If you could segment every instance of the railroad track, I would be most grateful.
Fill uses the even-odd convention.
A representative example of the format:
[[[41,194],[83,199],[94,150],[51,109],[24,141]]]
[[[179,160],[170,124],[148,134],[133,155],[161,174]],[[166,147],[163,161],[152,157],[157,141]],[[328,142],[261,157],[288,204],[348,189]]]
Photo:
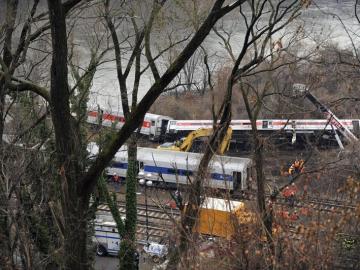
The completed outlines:
[[[150,241],[159,242],[166,238],[168,234],[173,228],[173,219],[178,219],[180,215],[180,211],[176,209],[166,208],[168,214],[165,213],[164,210],[154,205],[148,205],[146,214],[146,205],[142,204],[138,204],[137,209],[137,237],[139,242],[145,241],[148,236]],[[98,217],[105,216],[109,217],[111,214],[108,205],[104,204],[98,207],[97,214]],[[120,215],[125,216],[126,209],[125,208],[125,203],[121,202],[118,202]]]
[[[137,207],[137,214],[138,220],[142,221],[146,219],[147,216],[149,222],[160,223],[166,223],[171,222],[172,225],[172,219],[178,219],[180,216],[180,211],[177,209],[166,208],[164,209],[158,207],[158,206],[148,204],[147,209],[147,214],[146,211],[146,206],[142,204],[138,204]],[[118,207],[120,214],[124,216],[126,212],[125,203],[122,202],[118,202]],[[108,205],[104,204],[103,204],[98,207],[98,212],[110,212]]]
[[[329,199],[310,197],[306,197],[304,198],[296,198],[295,200],[294,207],[307,207],[321,211],[333,212],[340,209],[345,210],[354,210],[358,207],[354,204],[350,204],[348,201],[333,199]],[[249,192],[244,195],[240,195],[236,194],[232,197],[233,199],[248,200],[252,201],[256,200],[256,192]],[[281,195],[276,198],[275,204],[279,204],[283,205],[290,204]],[[266,194],[266,198],[268,199],[270,198],[270,194]]]
[[[177,209],[172,209],[169,207],[165,206],[161,208],[156,205],[150,204],[147,205],[143,204],[137,204],[137,237],[139,242],[144,242],[148,237],[150,241],[159,242],[165,239],[171,230],[173,230],[174,225],[173,221],[179,219],[180,215],[180,211]],[[347,202],[343,200],[308,197],[307,197],[295,201],[294,208],[300,208],[304,207],[321,211],[336,213],[345,210],[352,211],[356,209],[356,205]],[[252,192],[238,197],[236,195],[231,199],[252,200],[256,200],[256,193]],[[108,206],[105,204],[98,207],[98,213],[111,216]],[[126,211],[125,202],[118,201],[119,210],[121,215],[124,216]],[[274,204],[281,205],[287,205],[289,204],[284,197],[279,196]],[[267,198],[269,198],[271,194],[266,194]],[[295,233],[294,229],[293,233]]]
[[[137,203],[137,208],[138,212],[141,211],[146,211],[146,206],[149,212],[150,211],[154,213],[159,213],[164,214],[164,210],[165,210],[176,216],[178,216],[180,215],[180,211],[177,209],[173,209],[167,206],[161,206],[164,208],[160,208],[159,206],[151,204],[147,204]],[[117,201],[117,203],[119,207],[119,209],[121,208],[125,209],[125,207],[126,203],[121,201]]]

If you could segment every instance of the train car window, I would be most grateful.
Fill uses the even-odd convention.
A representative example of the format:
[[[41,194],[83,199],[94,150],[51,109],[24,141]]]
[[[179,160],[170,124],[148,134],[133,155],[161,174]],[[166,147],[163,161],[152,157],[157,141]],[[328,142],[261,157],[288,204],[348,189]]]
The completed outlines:
[[[144,163],[142,162],[138,162],[138,168],[137,172],[139,173],[140,171],[144,171]]]
[[[152,120],[151,123],[152,126],[155,126],[155,121]]]

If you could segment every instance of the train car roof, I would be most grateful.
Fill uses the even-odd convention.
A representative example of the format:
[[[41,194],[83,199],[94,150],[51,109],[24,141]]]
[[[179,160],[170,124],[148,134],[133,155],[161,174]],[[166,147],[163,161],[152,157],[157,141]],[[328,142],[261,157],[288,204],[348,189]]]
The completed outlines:
[[[293,121],[311,121],[309,122],[316,121],[322,121],[326,122],[330,120],[322,118],[316,118],[314,119],[257,119],[257,121],[289,121],[290,124],[292,120]],[[196,122],[213,123],[213,120],[206,119],[188,120],[180,120],[176,119],[172,121],[175,123],[176,122],[190,122],[188,123]],[[246,121],[250,122],[250,120],[248,119],[234,119],[230,120],[233,122],[242,121],[240,122]],[[359,121],[360,119],[340,119],[340,121]]]
[[[160,118],[164,118],[168,120],[173,120],[173,118],[168,116],[161,115],[149,113],[146,113],[145,118],[156,118],[154,119]]]
[[[161,150],[152,148],[138,147],[138,151],[137,155],[139,160],[144,160],[153,162],[156,165],[157,162],[162,163],[171,163],[175,166],[178,165],[193,167],[198,165],[201,159],[203,154],[199,153],[183,152],[177,151]],[[209,166],[220,167],[225,166],[226,170],[234,170],[236,171],[244,169],[244,167],[251,165],[251,159],[247,158],[214,155],[211,162]],[[127,161],[127,146],[125,145],[120,148],[120,150],[116,153],[115,158],[121,161]],[[99,149],[96,143],[89,143],[88,150],[93,157],[97,155]]]
[[[145,118],[152,118],[156,119],[158,118],[162,118],[170,120],[173,120],[173,118],[168,116],[161,115],[150,113],[146,113],[145,116]],[[124,113],[121,111],[115,111],[106,109],[102,109],[103,113],[104,113],[116,116],[124,116]],[[90,108],[88,112],[98,112],[98,108],[94,108],[92,109]]]
[[[244,208],[245,206],[245,204],[244,203],[239,201],[227,200],[218,198],[206,197],[201,205],[201,208],[204,209],[219,210],[217,211],[233,212],[240,208]]]
[[[176,151],[162,150],[150,148],[138,148],[138,159],[151,160],[156,164],[156,162],[166,163],[170,163],[192,167],[195,165],[198,165],[203,155],[204,154],[198,153],[184,152]],[[211,162],[210,166],[214,166],[219,167],[226,166],[226,169],[231,170],[242,170],[246,166],[251,165],[251,159],[247,158],[234,157],[226,156],[214,155]]]
[[[292,130],[294,127],[297,132],[311,130],[309,131],[317,130],[321,130],[325,129],[330,130],[332,129],[328,119],[263,119],[257,119],[256,124],[260,130],[278,130],[282,129],[287,130]],[[205,128],[212,128],[212,120],[173,120],[170,121],[167,129],[170,130],[185,131],[195,130],[202,127]],[[251,124],[249,119],[233,119],[230,125],[234,131],[237,130],[243,131],[244,130],[251,130]],[[341,123],[351,129],[353,128],[353,121],[359,121],[359,119],[340,119]],[[295,123],[295,126],[292,124]]]

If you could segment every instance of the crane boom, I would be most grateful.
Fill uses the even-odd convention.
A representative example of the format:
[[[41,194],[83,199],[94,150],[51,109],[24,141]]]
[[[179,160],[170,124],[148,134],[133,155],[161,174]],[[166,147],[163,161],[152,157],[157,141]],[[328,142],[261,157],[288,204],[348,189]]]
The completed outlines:
[[[305,97],[311,101],[325,116],[329,121],[330,125],[336,128],[333,130],[337,130],[350,142],[357,142],[358,138],[345,126],[341,123],[341,122],[331,110],[323,104],[312,94],[308,91],[307,91],[305,95]]]

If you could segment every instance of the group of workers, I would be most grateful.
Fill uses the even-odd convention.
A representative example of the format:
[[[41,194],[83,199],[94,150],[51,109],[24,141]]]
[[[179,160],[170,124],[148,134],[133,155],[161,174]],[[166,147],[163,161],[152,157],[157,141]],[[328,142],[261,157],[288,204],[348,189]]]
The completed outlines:
[[[297,192],[297,189],[296,185],[292,182],[293,180],[294,175],[305,172],[304,171],[304,163],[305,163],[303,159],[296,159],[291,165],[288,170],[289,183],[291,183],[290,185],[286,186],[284,190],[283,189],[282,194],[291,207],[293,207],[295,202],[295,196]]]

